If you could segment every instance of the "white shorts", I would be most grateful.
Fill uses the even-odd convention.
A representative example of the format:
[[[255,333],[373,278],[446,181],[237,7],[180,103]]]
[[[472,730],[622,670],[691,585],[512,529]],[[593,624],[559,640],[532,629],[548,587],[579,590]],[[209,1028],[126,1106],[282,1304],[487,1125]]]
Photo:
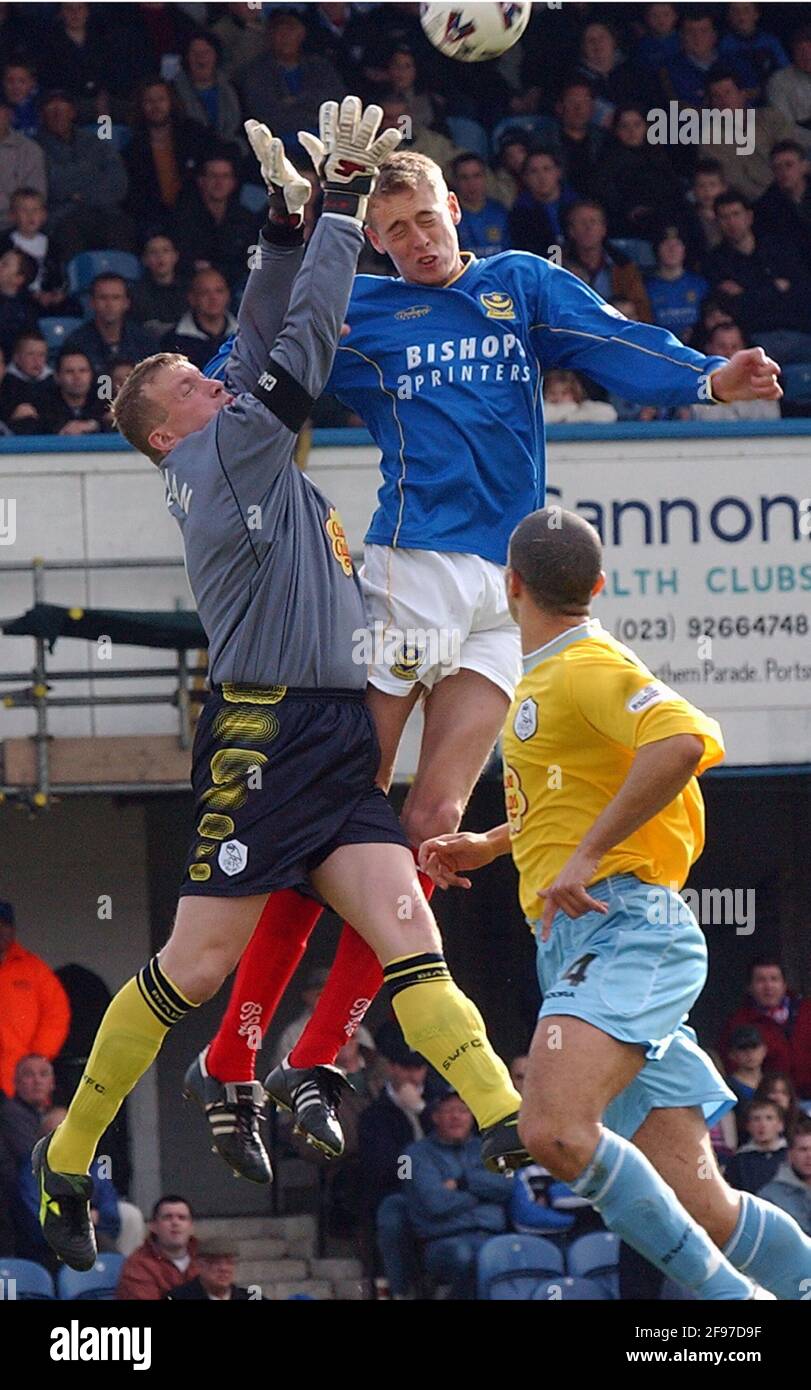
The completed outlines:
[[[504,579],[505,567],[471,554],[402,549],[373,544],[365,546],[364,564],[360,572],[370,632],[368,660],[370,684],[390,695],[407,696],[418,682],[430,691],[439,681],[463,668],[486,676],[511,699],[521,675],[521,652],[519,632],[508,611]]]

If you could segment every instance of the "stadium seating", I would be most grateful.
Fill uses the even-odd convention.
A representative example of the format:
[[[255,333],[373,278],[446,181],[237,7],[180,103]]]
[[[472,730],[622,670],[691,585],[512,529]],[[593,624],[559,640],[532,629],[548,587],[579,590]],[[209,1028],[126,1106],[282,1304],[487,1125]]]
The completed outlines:
[[[125,1257],[116,1253],[105,1253],[99,1257],[91,1270],[84,1272],[75,1271],[64,1265],[59,1271],[57,1278],[58,1297],[62,1300],[84,1300],[88,1301],[113,1300]]]
[[[564,1260],[561,1250],[547,1238],[528,1235],[505,1235],[495,1237],[483,1245],[479,1253],[477,1276],[479,1300],[525,1300],[531,1297],[539,1282],[564,1274]]]
[[[791,403],[811,403],[811,364],[803,363],[786,365],[782,370],[780,378],[780,383],[783,389],[786,402]]]
[[[464,151],[477,154],[486,161],[489,157],[489,148],[488,139],[485,129],[477,121],[465,117],[449,116],[446,121],[454,144]]]
[[[261,213],[266,212],[268,196],[265,187],[252,183],[245,183],[240,190],[239,197],[240,205],[251,213]]]
[[[142,267],[138,258],[130,253],[112,249],[81,252],[69,261],[66,268],[69,290],[75,294],[87,290],[98,275],[109,272],[118,275],[131,282],[140,279]]]
[[[67,339],[83,322],[81,318],[73,316],[46,316],[38,320],[38,326],[47,343],[49,359],[54,360]]]
[[[491,140],[491,148],[494,155],[498,153],[500,143],[507,130],[520,129],[532,136],[541,144],[556,145],[558,141],[557,126],[552,116],[538,115],[517,115],[507,117],[496,124],[493,130]]]
[[[620,1241],[616,1235],[606,1231],[598,1231],[581,1236],[573,1242],[567,1251],[566,1267],[568,1274],[576,1278],[588,1278],[597,1284],[604,1292],[604,1296],[614,1299],[619,1299],[619,1279],[618,1268]]]
[[[32,1301],[53,1300],[55,1296],[52,1276],[45,1268],[35,1262],[23,1259],[5,1259],[0,1262],[0,1281],[2,1281],[2,1296],[3,1300]],[[10,1281],[14,1281],[13,1291],[9,1286]]]
[[[608,1296],[593,1280],[566,1276],[559,1279],[547,1280],[537,1285],[530,1297],[532,1301],[605,1301]]]
[[[638,238],[611,238],[611,246],[625,254],[639,267],[644,270],[649,270],[655,268],[656,258],[651,242]]]

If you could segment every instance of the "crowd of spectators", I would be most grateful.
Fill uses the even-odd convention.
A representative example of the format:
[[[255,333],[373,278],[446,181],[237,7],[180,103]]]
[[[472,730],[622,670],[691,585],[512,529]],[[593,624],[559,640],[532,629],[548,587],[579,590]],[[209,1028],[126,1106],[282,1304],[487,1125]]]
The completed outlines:
[[[316,129],[319,103],[352,91],[382,104],[385,124],[402,129],[408,146],[437,160],[460,202],[460,244],[480,257],[515,248],[551,257],[594,287],[621,313],[661,325],[698,347],[721,351],[720,325],[730,346],[758,343],[785,365],[811,365],[811,27],[790,6],[634,4],[536,5],[526,34],[501,60],[483,65],[457,64],[434,51],[421,30],[418,4],[84,4],[0,5],[0,374],[0,426],[5,433],[96,433],[112,429],[109,404],[129,364],[160,348],[177,348],[201,366],[230,332],[263,216],[264,194],[241,124],[247,115],[266,122],[285,139],[290,156],[306,168],[296,131]],[[661,419],[666,413],[611,399],[590,383],[547,389],[551,420]],[[699,119],[696,140],[655,134],[656,114],[725,112],[713,130]],[[778,404],[748,403],[727,409],[728,418],[774,418]],[[324,401],[314,423],[353,424],[345,412]],[[391,273],[389,262],[367,247],[360,267],[369,273]],[[87,252],[106,253],[101,276],[76,267]],[[45,339],[47,361],[32,374],[20,361],[41,355],[30,334]],[[783,409],[804,413],[802,390]],[[319,213],[315,193],[307,227]]]

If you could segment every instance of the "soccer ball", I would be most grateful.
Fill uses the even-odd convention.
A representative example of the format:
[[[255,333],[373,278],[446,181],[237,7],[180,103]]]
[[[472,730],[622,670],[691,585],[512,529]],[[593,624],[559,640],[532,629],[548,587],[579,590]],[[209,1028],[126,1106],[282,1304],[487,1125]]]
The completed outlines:
[[[531,0],[517,0],[517,3],[426,3],[421,5],[421,25],[428,39],[443,55],[465,62],[479,62],[499,57],[519,39],[527,26],[531,13]]]

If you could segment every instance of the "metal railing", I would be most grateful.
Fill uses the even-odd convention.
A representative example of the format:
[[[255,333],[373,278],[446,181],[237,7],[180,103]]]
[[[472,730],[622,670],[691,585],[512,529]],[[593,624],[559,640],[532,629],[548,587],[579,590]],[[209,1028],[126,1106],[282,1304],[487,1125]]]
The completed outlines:
[[[33,668],[25,671],[0,671],[0,701],[7,708],[32,708],[35,714],[36,785],[27,787],[0,783],[0,799],[19,801],[39,810],[49,805],[52,795],[48,710],[54,708],[156,705],[173,705],[177,710],[179,748],[190,749],[192,738],[192,704],[205,698],[205,690],[193,688],[192,682],[206,675],[206,667],[190,668],[187,650],[178,650],[175,665],[129,668],[125,670],[84,669],[50,670],[48,664],[48,642],[44,636],[33,636],[35,651]],[[45,576],[50,573],[158,569],[183,569],[182,558],[47,561],[37,557],[30,561],[0,564],[0,576],[11,573],[31,573],[33,605],[45,602]],[[166,693],[97,694],[53,696],[50,691],[53,684],[76,681],[162,679],[174,679],[176,688]],[[59,783],[58,795],[187,790],[188,783]],[[8,691],[5,685],[25,682],[23,690]]]

